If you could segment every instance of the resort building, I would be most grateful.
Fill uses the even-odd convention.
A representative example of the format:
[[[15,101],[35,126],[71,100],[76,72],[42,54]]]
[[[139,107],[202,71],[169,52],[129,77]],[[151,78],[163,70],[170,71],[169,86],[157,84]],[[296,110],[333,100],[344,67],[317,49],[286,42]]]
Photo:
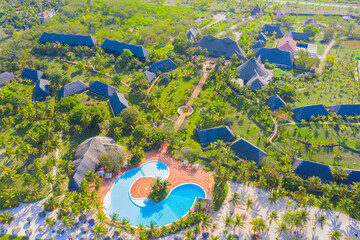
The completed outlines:
[[[266,43],[264,41],[260,40],[259,40],[251,47],[254,49],[258,49],[262,48],[266,46]]]
[[[25,68],[23,72],[21,74],[21,78],[24,79],[28,79],[34,81],[32,82],[36,82],[40,80],[43,74],[43,72],[41,71],[28,68]]]
[[[256,38],[256,40],[261,40],[262,41],[267,42],[268,40],[266,36],[262,31]]]
[[[293,52],[284,51],[278,48],[261,48],[260,50],[255,53],[256,57],[260,59],[262,63],[268,62],[275,65],[280,68],[292,68],[294,64],[295,60]]]
[[[313,24],[316,28],[318,26],[318,22],[313,18],[311,18],[305,21],[305,25],[310,25]]]
[[[285,37],[289,37],[297,41],[308,41],[309,39],[309,37],[307,33],[301,32],[290,32],[286,33]]]
[[[217,58],[223,56],[227,59],[229,59],[235,54],[240,60],[247,61],[246,54],[240,47],[237,42],[229,38],[220,39],[215,37],[211,35],[207,35],[202,38],[198,43],[195,43],[195,47],[200,47],[203,49],[207,49],[208,52],[210,57],[215,57]]]
[[[149,69],[152,73],[158,74],[160,72],[165,72],[176,68],[177,66],[172,60],[168,58],[157,62],[150,66]]]
[[[263,12],[259,5],[258,4],[249,12],[253,15],[256,15],[264,13]]]
[[[261,90],[266,87],[271,80],[271,76],[268,71],[268,70],[263,67],[253,56],[251,59],[244,63],[236,69],[236,73],[238,74],[238,78],[235,81],[240,85],[241,85],[245,84],[250,90],[255,91]],[[239,81],[243,81],[244,82],[239,82]]]
[[[99,158],[108,148],[112,147],[119,148],[120,146],[116,144],[114,140],[108,137],[101,136],[97,136],[86,140],[80,144],[75,153],[75,159],[71,164],[75,166],[73,178],[70,180],[69,189],[72,190],[78,190],[80,186],[80,182],[85,178],[85,174],[89,171],[95,172],[99,165]]]
[[[89,91],[94,94],[105,98],[110,98],[117,90],[118,89],[114,87],[105,83],[99,81],[95,81],[89,88]]]
[[[50,96],[50,81],[43,79],[41,79],[35,83],[34,98],[36,100],[40,100],[45,98],[49,96]]]
[[[343,117],[352,117],[359,116],[360,114],[360,104],[344,104],[342,105],[338,105],[330,106],[329,108],[330,112],[332,112]]]
[[[5,86],[7,82],[12,82],[12,80],[16,78],[16,76],[8,72],[3,72],[5,73],[1,73],[0,76],[0,87],[1,87]]]
[[[278,49],[285,51],[291,52],[295,53],[297,48],[297,42],[293,39],[289,37],[283,37],[285,38],[281,38],[278,43]]]
[[[102,49],[107,52],[120,55],[124,50],[124,49],[128,49],[133,55],[135,57],[142,61],[145,61],[149,59],[149,54],[150,52],[146,49],[144,47],[117,41],[116,40],[112,40],[106,39],[102,45],[101,46]]]
[[[125,94],[119,93],[115,93],[115,94],[111,96],[109,101],[110,107],[114,116],[118,116],[125,108],[129,107],[128,101],[126,99],[124,95]]]
[[[206,146],[210,144],[219,140],[223,141],[224,143],[232,141],[235,137],[235,136],[231,129],[227,126],[221,126],[223,127],[219,127],[202,130],[197,132],[202,146]]]
[[[335,181],[335,179],[332,173],[332,167],[328,165],[315,162],[295,158],[293,162],[293,169],[294,173],[305,179],[312,177],[319,177],[322,181],[327,182],[331,182]]]
[[[268,98],[266,102],[272,111],[276,111],[280,109],[280,108],[284,108],[286,104],[280,96],[276,94],[277,95],[273,95]]]
[[[197,37],[201,37],[201,33],[200,30],[198,30],[194,25],[191,29],[186,32],[187,38],[188,39],[192,41],[195,41]]]
[[[58,92],[58,94],[62,97],[66,97],[81,93],[85,91],[89,88],[83,81],[78,80],[71,83],[64,85]]]
[[[44,32],[41,36],[39,40],[42,43],[55,43],[57,42],[71,46],[83,46],[92,47],[96,44],[96,39],[90,35],[85,36],[85,35],[64,34],[52,33],[50,33]]]
[[[320,116],[326,116],[330,115],[329,113],[323,104],[315,104],[317,105],[312,105],[301,107],[295,108],[292,110],[295,116],[298,121],[307,120],[308,120],[312,117],[316,118]]]
[[[146,70],[144,73],[145,76],[148,82],[151,83],[153,80],[154,79],[156,78],[156,74],[150,71]]]
[[[276,34],[276,37],[283,37],[284,35],[284,31],[282,27],[280,26],[275,26],[266,24],[261,28],[261,32],[262,32],[268,35],[272,35],[275,31]]]
[[[261,163],[263,158],[268,156],[268,154],[259,148],[242,138],[240,138],[230,145],[230,146],[235,153],[237,155],[246,159],[247,160],[255,162],[258,167]]]

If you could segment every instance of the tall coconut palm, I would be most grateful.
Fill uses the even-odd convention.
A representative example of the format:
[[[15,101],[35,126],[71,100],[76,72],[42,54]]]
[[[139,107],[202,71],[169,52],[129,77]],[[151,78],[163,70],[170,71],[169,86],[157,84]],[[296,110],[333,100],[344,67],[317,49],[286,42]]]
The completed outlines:
[[[130,220],[127,218],[125,217],[119,220],[119,228],[120,232],[128,232],[131,228]]]
[[[45,227],[49,229],[49,230],[55,226],[56,222],[56,220],[50,217],[46,217],[45,220]]]
[[[206,214],[202,216],[202,221],[200,223],[200,227],[202,232],[209,230],[212,226],[213,221],[211,217]]]
[[[186,240],[190,240],[195,237],[195,233],[190,229],[187,229],[184,233],[184,235],[182,236],[184,236]]]
[[[239,193],[235,192],[234,191],[229,201],[230,205],[231,203],[233,207],[232,215],[235,211],[235,208],[241,204],[241,198]]]
[[[230,215],[226,215],[226,216],[222,218],[224,219],[222,219],[225,226],[224,225],[225,231],[228,231],[228,228],[231,228],[233,223],[232,218]]]
[[[338,230],[332,230],[329,234],[329,239],[332,240],[340,240],[342,237],[342,233]]]
[[[262,234],[265,230],[267,227],[267,225],[264,219],[262,218],[257,218],[259,217],[252,219],[252,221],[250,222],[252,225],[253,226],[252,229],[254,232],[254,234]]]
[[[277,222],[279,218],[278,214],[277,212],[273,210],[270,214],[269,219],[269,227],[271,226],[272,222],[273,221]]]
[[[316,221],[316,226],[320,226],[320,227],[322,230],[327,221],[327,217],[323,214],[319,214],[321,215],[317,216]]]
[[[281,222],[281,224],[280,222],[277,228],[278,238],[280,238],[282,234],[283,233],[288,234],[288,232],[290,229],[286,223],[285,222]]]
[[[246,211],[245,212],[247,213],[249,209],[253,209],[254,201],[252,199],[248,198],[245,203],[246,207]]]
[[[107,233],[107,228],[104,223],[99,223],[97,224],[93,227],[92,228],[93,234],[95,239],[99,239],[99,240],[103,238]]]
[[[277,203],[279,201],[279,197],[277,192],[274,190],[272,190],[269,195],[267,199],[270,203],[268,211],[269,212],[272,205]]]
[[[236,215],[234,220],[233,221],[233,230],[234,234],[236,232],[236,228],[242,229],[243,227],[244,229],[244,224],[245,224],[241,216],[240,215]]]
[[[321,198],[320,196],[319,203],[319,207],[321,210],[325,210],[327,211],[331,210],[333,205],[332,204],[330,201],[331,200],[327,197],[323,196]]]
[[[336,166],[332,169],[332,173],[337,182],[340,182],[346,179],[348,175],[345,170]]]
[[[157,223],[155,221],[151,220],[151,221],[147,226],[150,230],[150,237],[153,237],[155,234],[156,230],[158,227]]]
[[[338,207],[343,211],[348,214],[351,214],[354,208],[354,202],[350,199],[346,199],[342,198],[342,200],[341,198],[338,204]],[[339,213],[340,215],[340,212]]]

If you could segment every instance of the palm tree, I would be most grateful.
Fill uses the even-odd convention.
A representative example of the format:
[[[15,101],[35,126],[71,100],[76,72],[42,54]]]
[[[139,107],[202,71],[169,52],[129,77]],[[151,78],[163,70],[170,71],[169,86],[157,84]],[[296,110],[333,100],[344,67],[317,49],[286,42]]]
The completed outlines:
[[[155,232],[158,227],[157,223],[155,221],[151,220],[150,224],[147,225],[147,226],[150,230],[150,237],[154,237],[153,236]]]
[[[340,240],[342,237],[342,233],[338,230],[332,230],[329,234],[329,239],[332,240]]]
[[[332,169],[332,173],[337,182],[340,182],[346,179],[348,175],[345,170],[336,166]]]
[[[218,236],[213,236],[213,235],[212,233],[209,239],[210,240],[221,240],[220,236],[216,235]]]
[[[8,213],[10,212],[2,212],[4,213],[0,214],[0,222],[7,224],[8,223],[12,221],[13,220],[13,216]]]
[[[202,201],[198,201],[195,205],[196,211],[202,212],[204,207],[204,203]]]
[[[249,222],[253,225],[252,229],[254,232],[254,236],[256,233],[261,234],[264,232],[267,227],[267,225],[264,219],[262,218],[258,218],[258,217],[254,219],[251,220],[253,221]]]
[[[45,227],[48,227],[49,230],[55,226],[56,222],[56,220],[50,217],[46,217],[45,220]]]
[[[99,240],[103,238],[107,233],[107,228],[104,223],[99,223],[97,224],[93,227],[92,228],[93,234],[95,239],[99,239]]]
[[[120,218],[119,225],[120,232],[128,232],[131,228],[130,220],[127,218],[125,217],[121,219]]]
[[[231,228],[233,223],[232,217],[229,215],[225,215],[227,216],[223,217],[223,221],[225,225],[225,231],[227,231],[229,227],[230,228]]]
[[[273,190],[274,191],[271,191],[268,198],[267,199],[270,203],[269,207],[268,212],[270,211],[270,207],[274,204],[276,204],[277,201],[278,203],[279,197],[277,192]]]
[[[225,143],[223,141],[219,140],[217,140],[217,141],[210,144],[209,149],[211,150],[215,150],[215,157],[217,158],[221,150],[225,147]]]
[[[246,207],[246,211],[245,212],[247,213],[249,209],[253,209],[254,201],[252,199],[248,198],[245,203]]]
[[[237,228],[241,229],[244,228],[244,221],[243,221],[241,216],[240,215],[236,215],[234,220],[233,221],[233,232],[235,233],[236,228]]]
[[[63,216],[62,215],[61,220],[63,224],[66,228],[68,230],[72,228],[73,226],[74,220],[67,216]]]
[[[327,221],[327,217],[324,215],[323,214],[319,215],[316,219],[316,224],[318,227],[319,225],[322,230]]]
[[[338,204],[338,207],[343,211],[348,214],[351,214],[354,208],[354,202],[350,199],[346,199],[342,198],[342,200],[341,198]],[[340,215],[340,212],[339,213]]]
[[[211,217],[206,214],[202,216],[202,221],[200,223],[200,227],[202,232],[203,232],[211,228],[212,226],[213,221]]]
[[[191,229],[187,229],[184,233],[184,235],[182,236],[184,236],[186,240],[191,240],[194,236],[195,238],[195,234]]]
[[[331,200],[327,197],[323,196],[318,200],[320,200],[319,203],[319,208],[322,210],[327,210],[327,211],[331,210],[333,205],[332,204],[330,201]]]
[[[270,214],[269,219],[270,217],[269,224],[269,228],[271,226],[273,219],[276,223],[278,221],[279,217],[277,212],[273,210]]]
[[[236,207],[240,205],[241,203],[241,198],[239,193],[235,192],[233,192],[233,193],[230,200],[229,201],[230,205],[231,203],[233,207],[233,209],[232,213],[234,213]]]
[[[288,223],[282,222],[278,225],[277,229],[278,237],[279,238],[280,238],[282,233],[288,234],[288,232],[290,229],[287,224]]]
[[[226,235],[225,238],[227,240],[232,240],[236,239],[234,234],[230,233]]]

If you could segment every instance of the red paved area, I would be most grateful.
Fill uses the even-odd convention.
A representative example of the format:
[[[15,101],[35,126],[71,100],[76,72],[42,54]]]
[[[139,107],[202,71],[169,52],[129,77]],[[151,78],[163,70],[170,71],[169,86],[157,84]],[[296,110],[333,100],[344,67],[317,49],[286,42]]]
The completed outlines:
[[[208,172],[204,170],[200,165],[197,169],[191,166],[186,166],[180,161],[178,161],[172,158],[171,155],[166,152],[167,145],[163,143],[163,147],[159,150],[153,150],[145,153],[145,159],[143,159],[139,165],[133,166],[126,168],[121,169],[117,174],[114,174],[112,180],[102,180],[102,185],[98,192],[99,195],[102,201],[109,190],[119,176],[123,173],[131,169],[138,167],[146,162],[155,160],[160,161],[164,163],[168,166],[170,170],[170,174],[168,180],[171,185],[170,190],[174,188],[179,185],[186,183],[194,183],[200,185],[206,192],[208,198],[210,196],[213,183],[213,172]],[[142,196],[147,195],[144,187],[142,191],[139,188],[139,195]]]
[[[150,177],[145,177],[138,179],[132,186],[130,190],[130,195],[135,198],[147,198],[149,194],[151,189],[151,185],[152,185],[155,179],[156,178]]]

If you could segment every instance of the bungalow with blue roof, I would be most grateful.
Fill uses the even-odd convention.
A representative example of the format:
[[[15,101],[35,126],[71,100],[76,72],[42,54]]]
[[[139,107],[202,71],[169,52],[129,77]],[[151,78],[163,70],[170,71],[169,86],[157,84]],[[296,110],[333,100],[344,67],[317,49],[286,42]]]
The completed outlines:
[[[42,43],[54,43],[58,42],[61,44],[66,44],[70,46],[83,46],[92,47],[96,44],[96,39],[90,35],[85,36],[85,35],[64,34],[52,33],[50,33],[44,32],[40,38],[39,41]]]
[[[227,142],[229,142],[235,138],[235,136],[234,134],[228,126],[221,126],[223,127],[219,127],[202,130],[197,132],[202,146],[205,146],[217,141],[218,140],[220,140],[226,143]]]
[[[268,98],[266,102],[272,111],[276,111],[280,109],[280,108],[284,108],[286,104],[280,96],[276,94],[277,95],[273,95]]]
[[[40,80],[36,82],[34,92],[34,99],[36,100],[40,100],[45,98],[49,96],[50,96],[50,81],[44,79],[40,79]]]
[[[128,101],[126,99],[124,95],[125,94],[119,93],[115,93],[115,94],[111,96],[109,101],[110,105],[110,107],[114,116],[118,116],[125,108],[129,107]]]
[[[83,81],[78,80],[73,82],[72,82],[63,86],[58,92],[58,94],[62,97],[66,97],[81,93],[85,91],[89,88]]]
[[[293,170],[295,174],[305,179],[312,177],[318,177],[324,181],[325,182],[331,182],[335,181],[335,179],[332,173],[332,167],[328,165],[311,161],[304,160],[295,158],[293,162]]]
[[[276,33],[276,37],[283,37],[285,32],[284,31],[282,27],[280,26],[275,26],[266,24],[261,28],[261,32],[264,32],[266,34],[271,35],[275,32]]]
[[[307,19],[305,22],[305,25],[310,25],[313,24],[316,28],[318,26],[318,22],[313,18],[309,18],[311,19]]]
[[[307,33],[301,32],[288,32],[285,36],[285,37],[289,37],[297,41],[308,41],[309,39],[309,37]]]
[[[256,38],[256,40],[260,41],[260,40],[265,42],[269,41],[268,40],[266,36],[262,31]]]
[[[292,68],[294,64],[295,61],[294,52],[284,51],[278,48],[262,48],[254,54],[258,57],[264,65],[267,61],[268,62],[275,65],[280,68]]]
[[[344,184],[350,185],[354,183],[360,182],[360,171],[356,170],[352,170],[348,169],[346,171],[347,174],[347,178],[343,180],[342,181],[343,185]]]
[[[13,79],[17,77],[16,76],[8,72],[3,72],[5,73],[1,73],[0,76],[0,87],[1,87],[5,86],[7,82],[12,82]]]
[[[94,94],[105,98],[109,98],[113,95],[114,95],[117,90],[118,89],[114,87],[105,83],[99,81],[95,81],[89,88],[89,91]]]
[[[360,115],[360,104],[345,104],[341,105],[337,105],[331,106],[329,108],[330,112],[334,112],[337,115],[339,115],[343,117],[349,116],[353,117],[358,116]]]
[[[242,138],[240,138],[230,145],[230,146],[235,153],[235,154],[248,160],[251,161],[255,162],[258,166],[261,164],[263,158],[268,156],[268,154],[259,148]]]
[[[28,68],[25,68],[21,74],[21,78],[26,79],[33,80],[31,81],[36,82],[40,80],[43,74],[43,72],[41,71]]]
[[[201,37],[201,32],[195,27],[197,26],[193,26],[191,29],[186,32],[187,39],[192,40],[190,41],[195,41],[197,37]]]
[[[168,58],[157,62],[150,66],[149,69],[152,72],[156,74],[160,72],[164,72],[168,71],[172,69],[175,69],[177,66],[172,60]]]
[[[316,118],[320,116],[326,116],[330,115],[329,113],[323,104],[315,104],[317,105],[312,105],[301,107],[295,108],[292,110],[295,116],[298,121],[307,120],[308,120],[312,117],[314,117]]]
[[[102,45],[101,46],[101,47],[104,51],[116,54],[120,54],[126,49],[130,50],[134,57],[135,57],[142,61],[145,61],[149,59],[149,54],[150,52],[146,49],[144,47],[117,41],[116,40],[112,40],[106,39]]]
[[[261,48],[265,47],[266,43],[264,41],[260,40],[256,42],[252,47],[254,49]]]

